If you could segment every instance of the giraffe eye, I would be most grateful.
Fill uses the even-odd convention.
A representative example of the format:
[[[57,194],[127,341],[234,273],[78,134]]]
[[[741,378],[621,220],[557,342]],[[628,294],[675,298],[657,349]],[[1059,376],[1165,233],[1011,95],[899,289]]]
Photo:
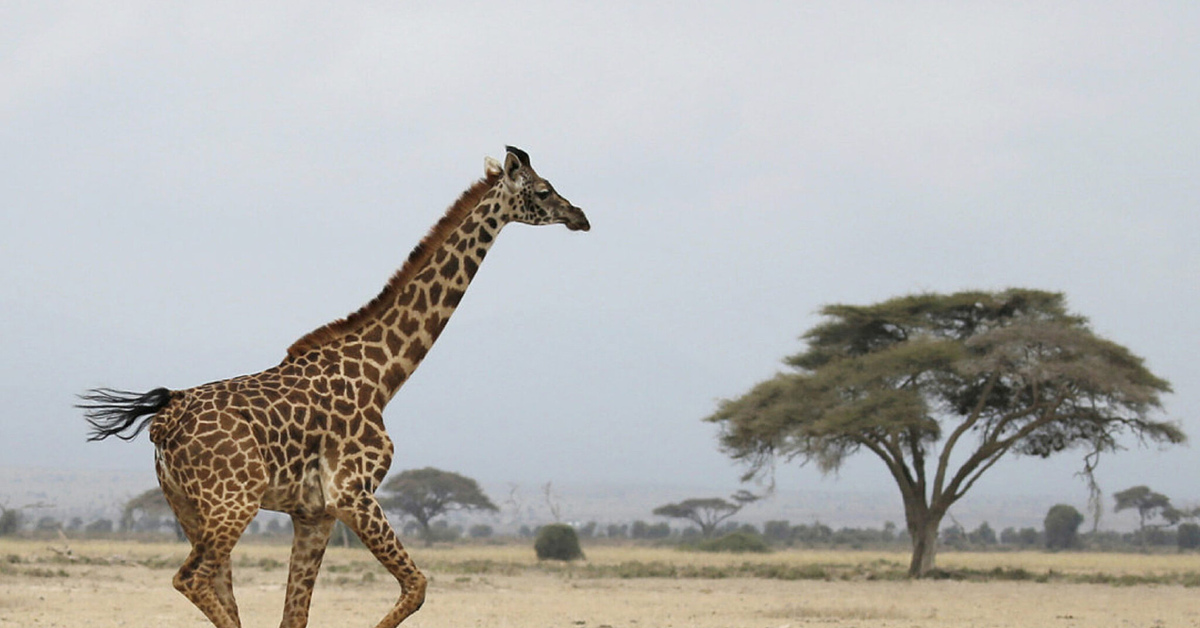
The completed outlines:
[[[549,197],[552,192],[548,189],[543,189],[541,190],[537,190],[534,194],[540,199],[545,199]]]

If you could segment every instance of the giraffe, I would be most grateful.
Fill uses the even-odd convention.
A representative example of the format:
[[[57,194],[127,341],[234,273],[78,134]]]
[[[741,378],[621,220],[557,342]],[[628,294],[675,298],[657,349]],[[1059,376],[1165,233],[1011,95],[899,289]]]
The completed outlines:
[[[588,218],[534,171],[525,151],[509,146],[503,163],[487,157],[484,178],[469,187],[413,250],[379,295],[354,313],[316,329],[294,342],[278,365],[263,371],[180,390],[161,388],[142,394],[103,388],[87,392],[80,405],[92,427],[90,441],[114,436],[130,441],[148,426],[159,484],[193,548],[173,579],[174,586],[218,628],[241,626],[232,586],[231,550],[260,508],[290,514],[294,532],[281,628],[306,627],[312,590],[335,520],[346,524],[399,583],[402,593],[378,627],[394,628],[423,604],[427,584],[386,519],[374,493],[389,470],[394,451],[382,417],[383,409],[417,367],[445,326],[502,227],[513,221],[533,225],[562,224],[572,231],[589,231]]]

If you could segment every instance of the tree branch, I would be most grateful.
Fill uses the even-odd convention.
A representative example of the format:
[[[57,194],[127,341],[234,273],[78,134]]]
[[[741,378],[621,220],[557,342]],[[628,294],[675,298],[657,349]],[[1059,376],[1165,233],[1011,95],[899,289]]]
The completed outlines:
[[[1008,438],[997,440],[1002,430],[999,426],[990,434],[986,440],[957,471],[947,487],[948,495],[965,494],[965,489],[959,490],[965,480],[975,472],[979,465],[991,459],[985,468],[989,467],[1018,441],[1045,425],[1058,419],[1055,413],[1065,400],[1065,392],[1047,406],[1041,416],[1023,426]],[[1001,420],[1001,424],[1009,422],[1021,416],[1027,416],[1039,407],[1036,405],[1020,413],[1016,413]]]
[[[948,468],[950,456],[959,439],[964,434],[977,424],[981,417],[987,401],[1000,376],[999,371],[994,371],[989,377],[975,406],[967,417],[949,436],[939,456],[933,491],[935,497],[941,495],[944,486],[945,474]]]

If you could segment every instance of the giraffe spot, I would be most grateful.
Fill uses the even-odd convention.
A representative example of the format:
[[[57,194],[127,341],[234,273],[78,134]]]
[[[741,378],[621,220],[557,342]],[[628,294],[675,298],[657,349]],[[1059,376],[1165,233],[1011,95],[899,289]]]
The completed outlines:
[[[363,372],[366,379],[373,382],[379,380],[381,374],[379,369],[373,364],[369,362],[362,364]]]
[[[238,451],[233,441],[225,440],[218,443],[211,451],[212,455],[224,458],[230,458]]]
[[[373,344],[379,344],[383,338],[383,328],[379,326],[373,326],[364,334],[363,339],[368,345]],[[370,347],[368,346],[364,351],[369,351]]]
[[[357,362],[348,361],[343,364],[342,370],[345,375],[350,378],[355,379],[359,378],[361,374],[361,368]]]
[[[493,241],[493,237],[486,227],[481,226],[478,233],[478,241],[484,243],[488,243]]]
[[[428,349],[422,341],[418,338],[413,338],[406,351],[404,357],[414,363],[420,362],[426,354]]]
[[[416,301],[412,304],[412,309],[417,312],[422,313],[426,311],[428,307],[425,290],[422,290],[417,293]]]
[[[478,263],[473,259],[467,256],[464,260],[464,266],[468,278],[473,278],[475,275],[479,267]]]
[[[386,363],[388,359],[386,353],[381,347],[372,345],[365,348],[365,358],[381,365]]]
[[[457,256],[450,256],[448,260],[443,264],[440,271],[440,275],[445,278],[451,278],[458,272],[459,266],[459,260]]]
[[[433,284],[428,288],[430,302],[433,306],[439,304],[443,289],[442,285],[438,284]],[[463,260],[469,269],[470,267],[470,259]],[[413,333],[410,331],[404,333],[408,334]]]
[[[413,334],[418,328],[420,323],[417,318],[409,316],[408,312],[406,311],[400,322],[399,329],[404,335],[409,336]],[[393,354],[398,353],[398,347],[393,346],[392,338],[389,336],[389,348]],[[393,334],[392,335],[398,342],[400,338]],[[438,294],[442,288],[437,287]],[[431,288],[431,296],[433,289]]]
[[[424,327],[426,332],[435,339],[439,334],[444,324],[442,317],[435,313],[426,319]]]
[[[452,289],[447,289],[445,298],[443,300],[443,305],[454,308],[458,306],[464,294],[463,290],[450,288]]]
[[[397,390],[403,383],[406,379],[406,375],[400,368],[393,368],[384,374],[382,380],[385,387],[390,390],[393,391]]]

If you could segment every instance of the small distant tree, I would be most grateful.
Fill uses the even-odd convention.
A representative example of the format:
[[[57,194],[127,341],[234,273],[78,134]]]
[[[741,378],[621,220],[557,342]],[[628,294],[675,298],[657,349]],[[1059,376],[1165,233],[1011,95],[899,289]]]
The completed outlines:
[[[431,545],[434,539],[431,527],[431,520],[452,510],[498,512],[497,508],[473,479],[453,472],[428,467],[421,469],[407,470],[385,482],[380,491],[381,496],[380,503],[384,510],[413,518],[419,527],[423,539],[427,545]]]
[[[1182,523],[1177,530],[1177,543],[1180,550],[1188,550],[1200,548],[1200,525],[1193,523]]]
[[[0,506],[0,536],[7,536],[15,534],[19,531],[23,521],[23,514],[19,509]]]
[[[98,535],[108,534],[113,532],[114,526],[113,522],[109,519],[101,518],[88,523],[84,528],[85,533],[89,534]]]
[[[1167,496],[1153,491],[1147,486],[1141,485],[1132,487],[1114,494],[1115,506],[1113,511],[1118,512],[1128,509],[1136,509],[1139,515],[1139,542],[1144,544],[1154,532],[1177,524],[1184,519],[1196,517],[1200,512],[1200,508],[1186,511],[1175,508]],[[1155,519],[1161,519],[1164,523],[1157,524],[1149,523]]]
[[[1084,520],[1083,515],[1074,507],[1064,504],[1059,504],[1050,508],[1044,521],[1046,547],[1050,549],[1067,549],[1077,546],[1078,542],[1077,530]]]
[[[792,527],[789,521],[785,520],[773,520],[764,522],[763,535],[766,540],[777,543],[785,543],[790,540],[792,532]]]
[[[995,545],[997,542],[997,534],[986,521],[980,524],[980,526],[968,534],[968,538],[971,543],[978,545]]]
[[[140,521],[148,529],[159,528],[163,519],[169,520],[178,540],[185,541],[186,537],[163,493],[160,487],[155,487],[145,491],[127,502],[123,510],[119,526],[122,531],[133,531]]]
[[[721,523],[738,513],[744,506],[759,498],[747,491],[740,491],[731,497],[732,502],[721,498],[699,498],[689,499],[676,503],[667,504],[654,509],[653,514],[659,516],[684,519],[692,522],[699,526],[703,538],[710,538]]]
[[[582,538],[592,538],[596,533],[598,524],[594,521],[589,521],[589,522],[577,528],[578,535]]]

